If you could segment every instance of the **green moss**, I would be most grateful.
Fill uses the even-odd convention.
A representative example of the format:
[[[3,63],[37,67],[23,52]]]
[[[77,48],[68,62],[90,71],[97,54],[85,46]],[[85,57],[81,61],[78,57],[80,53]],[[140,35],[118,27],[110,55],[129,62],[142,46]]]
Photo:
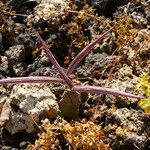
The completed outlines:
[[[138,83],[135,88],[137,92],[138,91],[141,90],[145,97],[146,98],[141,99],[138,104],[140,108],[141,107],[143,110],[144,108],[144,111],[150,114],[150,83],[148,75],[149,74],[145,72],[141,74],[138,80]]]

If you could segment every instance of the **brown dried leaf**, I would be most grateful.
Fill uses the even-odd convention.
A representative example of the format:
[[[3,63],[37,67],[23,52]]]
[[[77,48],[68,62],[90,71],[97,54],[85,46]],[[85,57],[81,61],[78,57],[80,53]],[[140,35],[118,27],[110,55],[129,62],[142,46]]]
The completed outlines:
[[[59,105],[60,103],[60,108],[62,117],[65,117],[67,119],[77,119],[79,114],[79,109],[81,101],[80,96],[80,94],[76,92],[70,91],[65,91],[63,95],[62,96],[62,100],[61,98]]]

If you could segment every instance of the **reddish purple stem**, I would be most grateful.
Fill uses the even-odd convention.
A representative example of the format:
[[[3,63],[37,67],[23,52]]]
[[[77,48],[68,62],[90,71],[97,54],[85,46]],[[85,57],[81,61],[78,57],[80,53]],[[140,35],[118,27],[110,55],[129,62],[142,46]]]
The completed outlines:
[[[60,83],[65,84],[65,81],[63,79],[51,77],[41,76],[31,76],[27,77],[20,77],[8,78],[0,80],[0,84],[9,84],[24,83],[51,83],[49,82],[54,83]]]
[[[103,39],[112,29],[110,29],[104,33],[100,35],[94,40],[85,47],[73,60],[68,67],[67,71],[66,72],[67,75],[72,74],[70,73],[74,73],[73,72],[82,59],[90,52],[95,45],[97,43]]]
[[[110,94],[118,96],[122,96],[127,97],[136,98],[140,99],[144,97],[141,96],[132,94],[120,91],[116,89],[107,88],[105,87],[91,86],[77,86],[75,85],[72,89],[73,91],[80,92],[86,92],[95,93],[106,94]]]
[[[54,56],[49,49],[47,45],[43,40],[39,34],[40,33],[37,33],[38,37],[40,40],[46,53],[48,57],[51,61],[54,66],[59,72],[61,76],[69,87],[71,89],[72,89],[73,85],[70,79],[68,78],[66,74],[62,68],[58,63]]]
[[[104,87],[92,86],[80,86],[74,85],[70,79],[69,79],[64,71],[58,63],[46,44],[42,39],[38,33],[38,36],[48,57],[56,68],[57,68],[63,79],[50,77],[42,76],[34,76],[25,77],[9,78],[0,80],[0,84],[6,84],[13,83],[11,84],[18,83],[58,83],[67,84],[71,90],[78,92],[86,92],[95,93],[108,94],[112,94],[112,95],[128,97],[135,98],[139,98],[137,99],[144,98],[141,96],[132,94],[124,92],[114,89]],[[103,39],[106,34],[110,32],[110,30],[109,30],[102,35],[98,36],[99,37],[87,46],[77,55],[73,61],[69,66],[67,73],[68,74],[72,73],[78,64],[83,58],[94,46],[97,42]]]
[[[62,79],[53,77],[41,76],[30,76],[28,77],[23,77],[9,78],[0,80],[0,84],[10,84],[27,83],[58,83],[65,84],[65,81]],[[86,92],[95,93],[106,94],[110,94],[118,96],[122,96],[134,98],[144,98],[141,96],[132,94],[120,91],[116,89],[106,88],[106,87],[90,86],[80,86],[74,85],[72,88],[73,91],[80,92]]]

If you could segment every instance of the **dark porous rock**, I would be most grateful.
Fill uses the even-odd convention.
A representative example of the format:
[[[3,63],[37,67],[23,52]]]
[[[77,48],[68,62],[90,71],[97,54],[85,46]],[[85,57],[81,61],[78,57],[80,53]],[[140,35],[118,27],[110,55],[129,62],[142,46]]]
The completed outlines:
[[[17,62],[24,62],[25,60],[25,50],[23,45],[16,45],[11,47],[10,47],[8,51],[5,52],[5,54],[8,58],[11,65],[13,65]]]
[[[119,109],[115,110],[117,111],[112,112],[107,115],[105,123],[106,123],[105,129],[106,135],[110,138],[111,143],[113,139],[112,147],[115,149],[136,149],[137,147],[140,149],[148,144],[148,139],[147,135],[149,130],[150,122],[149,123],[150,117],[141,110],[137,110],[139,111],[132,109],[123,108]]]
[[[15,39],[18,44],[20,44],[24,45],[25,49],[26,49],[26,53],[30,55],[31,55],[33,49],[34,51],[37,47],[37,43],[36,45],[37,41],[37,36],[35,32],[34,31],[30,33],[27,33],[27,32],[19,34],[16,38],[17,39]]]
[[[78,68],[77,69],[77,73],[79,77],[85,77],[90,75],[95,71],[97,71],[101,69],[108,64],[109,61],[107,59],[107,54],[103,53],[101,54],[97,53],[93,54],[92,53],[90,54],[86,57],[84,65],[83,65]]]
[[[23,24],[19,23],[15,23],[14,26],[14,30],[16,35],[18,35],[25,32],[26,26]]]
[[[9,67],[15,76],[24,76],[25,74],[25,69],[24,71],[25,63],[25,50],[23,45],[17,45],[10,47],[8,51],[5,52],[5,56],[7,56],[9,63]]]
[[[93,0],[95,1],[91,0],[88,0],[88,4],[94,8],[96,13],[100,14],[98,15],[102,15],[102,14],[108,17],[110,17],[114,14],[113,13],[118,9],[116,8],[127,3],[129,0]]]
[[[84,22],[85,31],[86,32],[84,33],[89,32],[92,39],[95,39],[98,35],[102,34],[108,30],[104,28],[108,23],[109,25],[110,20],[106,18],[103,16],[101,16],[101,21],[92,19],[90,19]],[[103,43],[102,41],[96,44],[96,45],[92,50],[93,53],[101,53],[103,52],[107,54],[112,54],[114,50],[115,42],[115,36],[111,33],[110,33],[103,39]]]
[[[43,50],[40,55],[34,59],[33,63],[28,65],[27,68],[27,72],[26,70],[27,75],[34,76],[42,76],[42,75],[54,77],[58,77],[59,75],[58,71],[53,67],[50,61],[47,57],[45,52]]]
[[[150,14],[150,8],[148,7],[149,3],[150,2],[139,1],[141,2],[133,1],[128,3],[127,4],[122,6],[118,8],[118,12],[117,10],[113,15],[115,17],[122,16],[126,13],[128,13],[128,17],[133,19],[134,24],[134,28],[135,27],[142,29],[147,28],[147,25],[149,25],[149,19],[148,21]]]
[[[45,76],[56,77],[60,76],[58,75],[58,71],[56,69],[48,67],[40,67],[42,68],[37,68],[37,69],[29,75],[34,76]]]
[[[2,33],[3,41],[3,46],[4,50],[8,50],[10,46],[12,46],[16,44],[15,39],[16,35],[15,34],[14,27],[15,29],[15,24],[13,20],[8,21],[7,22],[6,21],[7,25],[6,29],[4,33]]]
[[[35,133],[29,133],[31,134],[24,132],[24,131],[13,135],[9,133],[6,129],[1,129],[0,132],[0,149],[3,150],[18,150],[18,149],[22,150],[27,148],[29,144],[29,143],[33,143],[35,138],[37,137],[37,134]]]
[[[8,50],[10,46],[13,46],[19,43],[16,42],[16,37],[23,32],[24,34],[26,27],[24,24],[19,23],[15,23],[15,21],[11,20],[5,20],[6,27],[2,30],[5,30],[2,32],[3,52],[7,51]]]
[[[0,55],[3,51],[3,45],[2,34],[0,32]]]
[[[13,0],[11,4],[12,4],[13,8],[14,9],[18,12],[16,13],[26,13],[25,9],[26,10],[30,10],[28,9],[31,8],[33,9],[37,4],[39,0]]]

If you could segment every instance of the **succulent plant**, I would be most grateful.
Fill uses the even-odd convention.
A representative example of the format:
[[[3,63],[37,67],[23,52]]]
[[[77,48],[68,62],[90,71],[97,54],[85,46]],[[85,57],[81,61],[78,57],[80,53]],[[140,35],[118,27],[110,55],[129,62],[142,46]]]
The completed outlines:
[[[82,59],[91,51],[95,44],[102,40],[111,30],[110,28],[109,30],[100,35],[94,40],[86,46],[85,47],[74,59],[68,67],[67,71],[65,72],[63,68],[61,67],[57,61],[54,56],[49,49],[47,45],[43,40],[37,31],[37,36],[41,42],[44,49],[48,57],[56,69],[59,71],[61,78],[57,78],[45,76],[37,76],[31,77],[33,76],[25,77],[9,78],[0,80],[0,84],[5,84],[14,83],[12,84],[21,83],[57,83],[66,84],[69,88],[71,91],[80,92],[95,93],[108,94],[112,94],[112,95],[128,97],[135,98],[139,98],[137,99],[143,98],[142,96],[128,93],[127,92],[119,91],[120,90],[105,87],[93,86],[89,86],[77,85],[70,80],[69,75],[74,72],[75,69]]]

